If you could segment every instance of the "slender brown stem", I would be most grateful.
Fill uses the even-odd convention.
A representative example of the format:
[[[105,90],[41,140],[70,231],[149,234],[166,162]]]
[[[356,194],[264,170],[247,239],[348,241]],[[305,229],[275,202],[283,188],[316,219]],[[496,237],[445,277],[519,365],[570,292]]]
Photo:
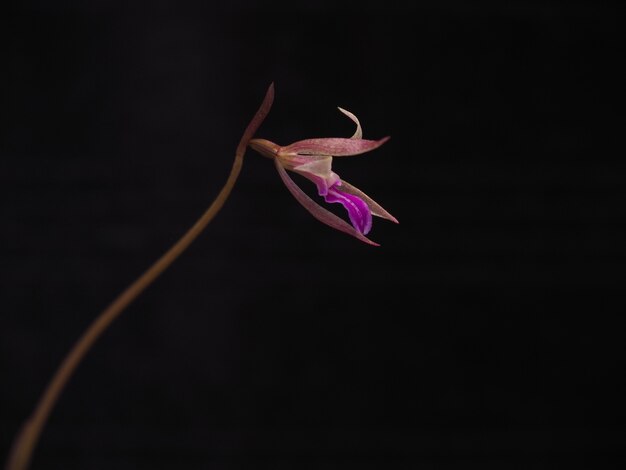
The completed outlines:
[[[246,148],[250,140],[267,115],[273,102],[274,93],[273,84],[271,84],[259,109],[247,127],[238,145],[231,171],[226,183],[216,198],[206,211],[190,229],[163,255],[108,306],[105,310],[101,312],[75,344],[63,361],[45,390],[30,418],[25,422],[16,438],[6,465],[6,470],[27,470],[35,446],[43,428],[58,398],[77,367],[85,355],[105,330],[125,309],[133,301],[189,246],[221,209],[235,184],[241,169]]]

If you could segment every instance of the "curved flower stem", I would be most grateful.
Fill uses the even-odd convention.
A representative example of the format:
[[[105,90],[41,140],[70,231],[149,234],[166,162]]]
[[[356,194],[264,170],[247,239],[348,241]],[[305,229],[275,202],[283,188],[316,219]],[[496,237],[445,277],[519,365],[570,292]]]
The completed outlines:
[[[250,140],[267,115],[273,102],[274,92],[273,82],[268,89],[263,102],[246,129],[238,145],[230,174],[224,186],[216,198],[206,211],[190,229],[163,255],[108,306],[105,310],[101,312],[75,344],[63,361],[45,390],[31,416],[23,425],[15,440],[6,466],[6,470],[25,470],[28,466],[34,449],[45,423],[62,391],[78,365],[99,337],[122,312],[133,301],[191,244],[221,209],[228,197],[240,173],[246,148]]]

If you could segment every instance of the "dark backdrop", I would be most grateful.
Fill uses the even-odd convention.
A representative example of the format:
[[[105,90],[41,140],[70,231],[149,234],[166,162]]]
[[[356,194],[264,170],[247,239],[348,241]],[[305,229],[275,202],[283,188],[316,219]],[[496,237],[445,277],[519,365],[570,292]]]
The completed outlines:
[[[626,211],[623,110],[617,99],[625,78],[617,72],[625,57],[618,10],[600,2],[520,2],[364,2],[344,7],[325,1],[279,8],[252,2],[202,2],[211,6],[161,2],[68,3],[30,2],[2,18],[2,109],[0,179],[0,318],[0,424],[2,456],[65,353],[98,312],[182,234],[212,201],[227,176],[237,142],[272,80],[276,85],[276,104],[258,135],[285,144],[312,136],[350,136],[354,126],[334,108],[341,105],[357,114],[369,139],[392,135],[390,142],[372,154],[335,161],[335,171],[373,196],[401,221],[399,226],[376,219],[371,237],[383,246],[373,248],[316,222],[289,194],[269,161],[249,151],[238,185],[221,214],[189,250],[112,326],[85,360],[58,403],[36,451],[33,468],[171,468],[571,468],[578,462],[597,469],[624,457],[625,415],[624,279]]]

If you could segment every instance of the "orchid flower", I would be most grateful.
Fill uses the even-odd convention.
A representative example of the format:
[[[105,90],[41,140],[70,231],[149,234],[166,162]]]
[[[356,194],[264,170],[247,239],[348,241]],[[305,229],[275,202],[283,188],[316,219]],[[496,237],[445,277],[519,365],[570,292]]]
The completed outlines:
[[[355,115],[345,109],[337,108],[357,125],[356,131],[351,138],[315,138],[298,141],[287,146],[281,146],[264,139],[251,139],[249,146],[266,157],[272,158],[283,182],[294,197],[317,219],[333,228],[353,236],[366,243],[377,246],[379,245],[366,237],[372,226],[372,215],[398,223],[397,219],[364,193],[341,178],[331,170],[333,157],[351,156],[366,153],[383,145],[389,138],[388,136],[379,140],[367,140],[362,138],[362,129],[359,121]],[[295,183],[286,170],[300,174],[314,183],[320,196],[324,197],[327,203],[341,203],[347,211],[351,225],[336,215],[321,206],[312,199]]]

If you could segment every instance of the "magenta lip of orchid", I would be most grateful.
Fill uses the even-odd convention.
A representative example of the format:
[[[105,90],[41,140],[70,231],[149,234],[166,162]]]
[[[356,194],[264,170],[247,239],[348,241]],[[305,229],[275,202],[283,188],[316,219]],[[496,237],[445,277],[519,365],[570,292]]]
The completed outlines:
[[[372,216],[383,218],[398,224],[398,220],[367,195],[341,178],[331,170],[333,157],[338,157],[358,155],[374,150],[388,141],[390,137],[385,137],[379,140],[367,140],[362,138],[362,129],[359,121],[355,115],[344,109],[337,108],[357,125],[357,129],[351,138],[317,138],[301,140],[286,146],[280,146],[265,139],[252,139],[249,144],[251,148],[265,156],[273,159],[281,179],[291,193],[315,218],[331,227],[348,234],[366,243],[377,246],[379,245],[366,237],[372,226]],[[286,170],[300,174],[315,184],[319,195],[323,197],[327,203],[339,203],[346,209],[351,225],[314,201],[295,183]]]

